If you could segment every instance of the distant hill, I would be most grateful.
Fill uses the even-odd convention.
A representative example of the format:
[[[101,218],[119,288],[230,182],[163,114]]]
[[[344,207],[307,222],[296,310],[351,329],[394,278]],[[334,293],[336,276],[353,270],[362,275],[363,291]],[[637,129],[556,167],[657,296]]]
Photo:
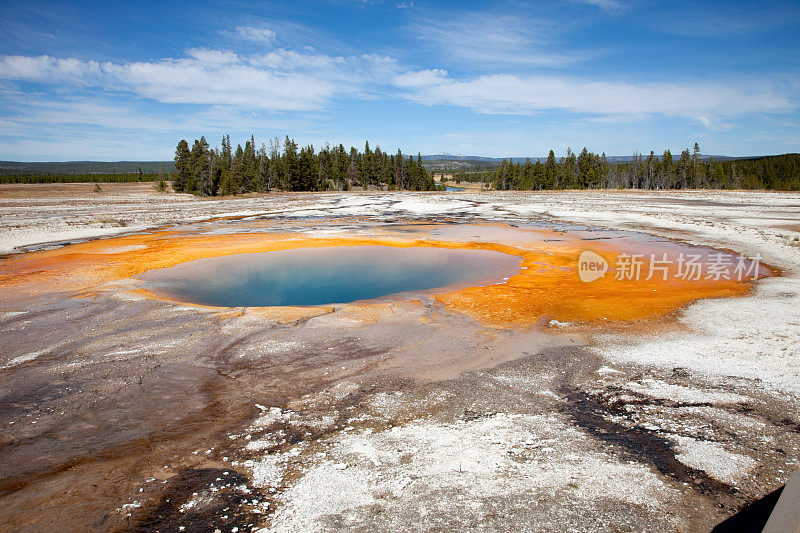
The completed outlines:
[[[47,162],[26,162],[0,161],[0,175],[31,174],[129,174],[138,173],[139,169],[146,174],[157,173],[161,170],[165,173],[171,173],[175,171],[174,161],[127,161],[107,162],[85,161]]]
[[[421,155],[422,161],[460,161],[500,163],[509,159],[515,162],[524,162],[529,158],[533,163],[537,160],[542,162],[546,161],[547,156],[505,157],[498,158],[494,157],[460,155],[442,154],[436,154],[432,155]],[[747,159],[760,156],[739,157],[715,155],[700,155],[700,160],[705,160],[712,159],[716,161],[724,160],[743,159]],[[626,156],[605,156],[609,162],[627,162],[633,159],[633,155]],[[648,154],[642,154],[644,158]],[[655,155],[660,157],[660,153]],[[558,161],[559,156],[555,157]],[[676,157],[674,153],[672,157]]]
[[[0,161],[0,176],[52,175],[137,174],[140,168],[143,174],[175,173],[174,161],[120,161],[112,162],[90,161],[34,162]],[[451,170],[487,170],[495,168],[500,165],[502,161],[511,159],[515,163],[524,162],[528,159],[535,163],[537,161],[546,162],[546,156],[500,158],[470,155],[456,155],[444,153],[421,156],[424,166],[432,171]],[[751,159],[762,156],[742,157],[735,157],[715,155],[700,155],[701,160],[723,161],[741,159]],[[624,163],[630,161],[633,156],[607,156],[607,160],[612,163]]]
[[[451,161],[449,160],[458,161],[502,161],[504,158],[495,158],[480,156],[459,155],[455,155],[444,153],[439,154],[429,155],[422,155],[421,157],[423,161]]]
[[[547,156],[511,157],[498,158],[479,156],[443,154],[425,155],[420,156],[424,166],[430,170],[436,171],[447,170],[486,170],[496,168],[504,161],[510,160],[514,163],[523,163],[529,159],[534,164],[537,160],[543,163],[547,160]],[[700,159],[706,161],[712,159],[716,161],[724,161],[740,159],[750,159],[763,156],[737,157],[714,155],[699,155]],[[626,163],[633,159],[632,155],[626,156],[606,156],[607,161],[611,163]],[[648,154],[642,154],[643,159]],[[680,154],[672,156],[678,158]],[[556,160],[561,158],[557,155]]]

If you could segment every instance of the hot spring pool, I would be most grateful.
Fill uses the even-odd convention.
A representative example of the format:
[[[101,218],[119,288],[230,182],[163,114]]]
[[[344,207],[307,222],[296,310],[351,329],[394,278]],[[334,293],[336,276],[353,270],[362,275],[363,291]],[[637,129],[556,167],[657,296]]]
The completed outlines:
[[[406,292],[421,292],[444,287],[449,289],[498,283],[519,272],[520,258],[495,251],[416,247],[404,248],[378,245],[307,248],[257,253],[250,253],[195,260],[169,268],[149,271],[138,277],[146,282],[146,288],[155,294],[182,301],[222,307],[302,306],[345,303],[388,296]]]

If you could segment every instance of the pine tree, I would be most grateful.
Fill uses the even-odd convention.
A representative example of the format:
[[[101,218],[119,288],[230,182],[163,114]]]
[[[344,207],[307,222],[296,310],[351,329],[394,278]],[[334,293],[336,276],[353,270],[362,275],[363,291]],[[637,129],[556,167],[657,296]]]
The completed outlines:
[[[557,177],[557,165],[554,153],[552,149],[549,152],[545,165],[545,187],[549,189],[557,189],[559,185]]]
[[[204,195],[209,195],[211,188],[211,172],[209,152],[209,145],[203,136],[200,140],[195,140],[190,153],[190,175],[185,184],[185,191],[194,193],[198,192]]]
[[[280,138],[276,136],[269,140],[269,152],[270,162],[269,177],[267,185],[267,190],[279,186],[279,178],[282,174],[281,161],[280,155],[281,151],[281,142]]]
[[[675,187],[675,180],[673,180],[674,168],[673,158],[671,153],[668,149],[664,151],[661,160],[662,164],[661,169],[661,175],[659,187],[662,188],[670,188]]]
[[[172,184],[173,188],[176,192],[184,192],[186,189],[186,184],[191,175],[191,171],[190,158],[191,156],[188,144],[186,140],[181,140],[177,146],[174,159],[177,173],[176,177]]]
[[[384,155],[381,150],[379,146],[376,146],[372,157],[372,161],[370,174],[372,178],[373,182],[381,186],[381,189],[384,181],[383,171],[384,159]]]
[[[310,191],[317,190],[317,183],[318,167],[313,146],[310,145],[301,149],[299,158],[300,178],[298,185],[294,190]]]
[[[691,159],[690,154],[688,149],[685,149],[681,154],[677,167],[679,178],[680,176],[680,188],[687,189],[689,185],[688,180],[691,170]]]
[[[267,148],[265,143],[262,143],[257,154],[258,178],[257,190],[269,192],[270,159],[267,153]]]
[[[394,179],[396,187],[401,190],[407,188],[407,171],[403,154],[399,148],[395,158],[395,168]]]
[[[609,165],[606,156],[605,152],[603,150],[600,163],[601,167],[601,177],[600,188],[607,188],[609,180]]]
[[[373,181],[372,170],[372,164],[373,154],[369,146],[368,140],[365,144],[365,148],[362,158],[361,156],[360,175],[363,188],[366,190]]]
[[[348,182],[350,186],[357,186],[361,184],[360,159],[360,155],[355,147],[351,147],[348,162],[348,168],[347,172]]]
[[[694,187],[698,189],[702,187],[700,175],[699,160],[700,151],[699,144],[695,142],[692,155],[691,164],[692,173],[694,181]]]
[[[285,183],[288,189],[294,191],[302,190],[302,178],[300,174],[300,168],[297,150],[297,145],[295,141],[286,136],[284,143],[283,167],[285,178]]]

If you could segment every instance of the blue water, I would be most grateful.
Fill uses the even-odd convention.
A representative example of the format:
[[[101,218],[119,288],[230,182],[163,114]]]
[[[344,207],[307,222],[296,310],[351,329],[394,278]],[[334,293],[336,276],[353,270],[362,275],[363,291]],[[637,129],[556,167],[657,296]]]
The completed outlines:
[[[416,291],[491,284],[501,282],[519,271],[520,258],[497,252],[478,250],[457,250],[438,248],[399,248],[387,246],[345,246],[341,247],[308,248],[260,253],[243,254],[191,261],[171,268],[150,271],[140,276],[152,292],[175,299],[207,305],[231,307],[251,306],[315,305],[345,303]]]
[[[456,192],[463,191],[466,189],[462,187],[446,186],[446,191],[452,192]]]

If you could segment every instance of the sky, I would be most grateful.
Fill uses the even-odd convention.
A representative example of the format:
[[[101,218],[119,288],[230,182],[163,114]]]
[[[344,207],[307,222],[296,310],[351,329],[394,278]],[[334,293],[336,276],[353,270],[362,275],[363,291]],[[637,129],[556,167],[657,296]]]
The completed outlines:
[[[205,137],[215,146],[226,132],[235,146],[254,135],[258,145],[276,136],[295,138],[299,144],[362,146],[367,140],[385,150],[427,154],[445,153],[503,157],[543,156],[552,148],[557,155],[582,149],[614,155],[682,150],[698,142],[704,154],[740,156],[800,152],[800,2],[593,0],[521,2],[347,0],[275,2],[225,0],[211,3],[158,1],[112,2],[5,0],[0,4],[0,159],[27,161],[70,160],[170,160],[178,140]]]

